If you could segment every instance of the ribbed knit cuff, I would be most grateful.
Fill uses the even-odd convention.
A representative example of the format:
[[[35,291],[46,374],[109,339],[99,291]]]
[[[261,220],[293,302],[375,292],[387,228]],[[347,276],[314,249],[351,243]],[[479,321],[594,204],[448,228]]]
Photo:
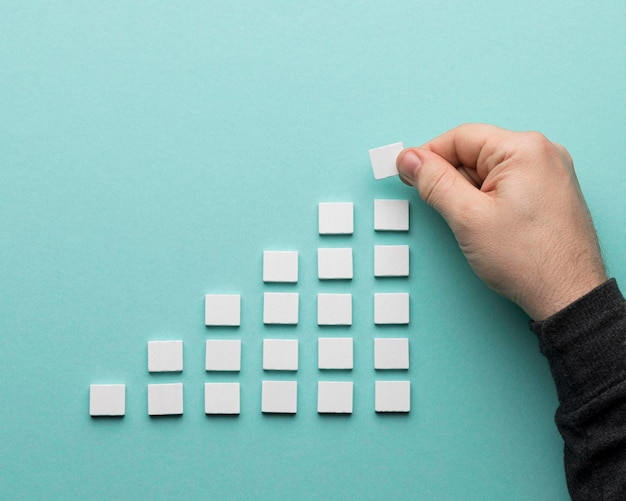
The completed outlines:
[[[626,379],[626,304],[615,280],[611,279],[544,321],[530,323],[530,329],[538,335],[541,352],[547,357],[554,378],[561,407],[565,411],[577,408],[601,393],[606,389]]]

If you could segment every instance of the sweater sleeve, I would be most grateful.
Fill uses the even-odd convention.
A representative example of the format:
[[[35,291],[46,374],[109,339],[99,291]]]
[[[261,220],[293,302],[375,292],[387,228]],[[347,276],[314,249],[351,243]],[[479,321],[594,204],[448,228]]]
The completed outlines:
[[[556,386],[559,402],[555,420],[564,441],[565,468],[569,492],[573,500],[626,500],[626,304],[615,280],[611,279],[556,314],[541,322],[531,322],[530,327],[538,336],[542,353],[547,357]]]

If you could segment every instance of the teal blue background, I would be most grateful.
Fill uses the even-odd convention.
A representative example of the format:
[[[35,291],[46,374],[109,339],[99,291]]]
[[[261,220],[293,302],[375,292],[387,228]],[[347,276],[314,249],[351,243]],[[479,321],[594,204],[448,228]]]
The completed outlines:
[[[483,121],[518,130],[537,129],[569,148],[593,213],[610,273],[625,284],[626,7],[623,1],[488,2],[474,4],[460,1],[348,2],[0,2],[0,410],[0,496],[4,499],[258,498],[263,499],[568,499],[562,468],[562,442],[552,421],[557,402],[550,374],[522,311],[486,288],[471,272],[444,221],[395,178],[374,182],[366,150],[396,141],[417,145],[464,121]],[[316,277],[316,248],[321,245],[353,245],[356,275],[352,283],[320,284]],[[354,371],[321,374],[316,367],[316,338],[322,335],[349,335],[355,338]],[[223,380],[242,383],[242,414],[234,418],[207,418],[203,412],[203,382]],[[262,326],[262,292],[289,289],[301,294],[300,323],[295,329]],[[262,374],[261,349],[263,337],[297,337],[300,341],[300,370],[295,374]],[[300,403],[295,418],[260,414],[261,379],[297,379]],[[322,290],[354,294],[354,322],[351,328],[326,329],[315,326],[315,295]],[[210,292],[242,293],[241,328],[208,330],[203,324],[203,294]],[[316,414],[316,382],[335,379],[355,381],[355,413],[347,418]],[[106,382],[127,384],[127,415],[122,419],[91,419],[88,414],[88,384]],[[262,250],[291,249],[300,251],[300,282],[294,286],[264,286],[261,279]],[[204,372],[204,340],[210,337],[243,339],[242,373],[217,375]],[[372,229],[373,198],[411,198],[410,234],[375,234]],[[372,295],[377,291],[411,291],[411,326],[374,328]],[[413,383],[410,415],[378,415],[373,412],[374,379],[408,379]],[[148,418],[145,386],[152,382],[184,382],[185,409],[183,418]],[[374,243],[411,244],[411,278],[376,280],[372,277]],[[356,230],[352,237],[317,236],[317,204],[321,201],[354,201]],[[373,369],[374,336],[410,336],[410,371],[377,374]],[[147,340],[184,339],[185,370],[179,375],[147,374]]]

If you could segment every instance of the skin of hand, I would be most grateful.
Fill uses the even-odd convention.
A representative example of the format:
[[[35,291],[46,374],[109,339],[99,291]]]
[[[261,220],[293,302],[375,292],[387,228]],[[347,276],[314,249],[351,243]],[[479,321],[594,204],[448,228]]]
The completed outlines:
[[[462,250],[476,274],[494,290],[517,303],[536,321],[544,320],[601,284],[607,279],[595,230],[575,174],[571,157],[564,147],[535,132],[514,132],[483,124],[464,124],[447,132],[417,148],[407,148],[397,156],[397,167],[403,183],[416,187],[422,199],[441,214],[452,230]]]

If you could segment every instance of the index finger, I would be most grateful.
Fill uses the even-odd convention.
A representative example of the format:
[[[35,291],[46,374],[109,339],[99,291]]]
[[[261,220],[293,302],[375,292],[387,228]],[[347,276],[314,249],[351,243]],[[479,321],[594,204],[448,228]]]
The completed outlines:
[[[497,148],[503,140],[510,136],[512,132],[492,125],[484,124],[464,124],[448,131],[423,145],[422,148],[427,149],[439,155],[456,167],[465,167],[475,169],[482,164],[497,151],[502,151]]]

